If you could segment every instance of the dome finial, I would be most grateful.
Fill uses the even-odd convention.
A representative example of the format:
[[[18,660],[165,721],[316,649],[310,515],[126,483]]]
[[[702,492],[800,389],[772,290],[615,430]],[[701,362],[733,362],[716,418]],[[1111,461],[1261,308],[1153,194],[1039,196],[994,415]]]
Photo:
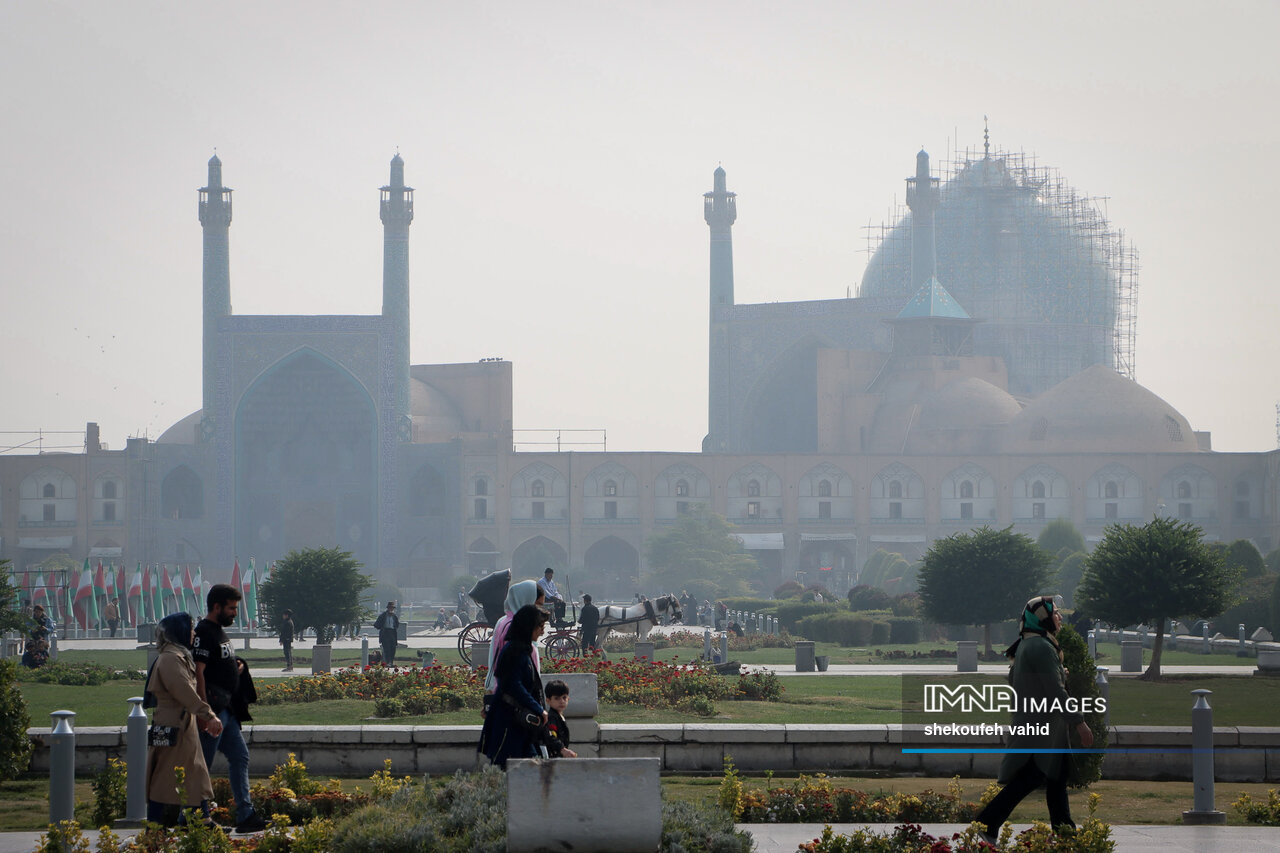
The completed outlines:
[[[990,147],[989,142],[989,125],[988,116],[984,115],[984,159],[989,159],[989,151]]]

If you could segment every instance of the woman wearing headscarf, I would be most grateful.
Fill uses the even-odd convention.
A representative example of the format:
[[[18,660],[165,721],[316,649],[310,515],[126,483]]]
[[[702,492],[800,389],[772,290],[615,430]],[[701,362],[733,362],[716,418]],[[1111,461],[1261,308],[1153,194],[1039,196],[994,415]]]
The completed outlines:
[[[1070,814],[1067,790],[1069,755],[1055,750],[1069,750],[1069,727],[1074,726],[1084,749],[1093,745],[1093,735],[1082,714],[1069,711],[1066,674],[1057,637],[1062,620],[1059,610],[1061,598],[1039,595],[1028,601],[1021,615],[1019,637],[1004,653],[1011,659],[1010,682],[1018,697],[1012,720],[1013,726],[1027,725],[1026,732],[1047,725],[1047,734],[1011,734],[1006,745],[1012,750],[1034,750],[1027,752],[1008,752],[1002,761],[997,781],[1005,787],[974,819],[985,825],[988,835],[994,838],[1017,804],[1043,784],[1053,829],[1075,826]],[[1027,712],[1027,700],[1047,701],[1047,712]]]
[[[536,654],[537,641],[545,630],[548,614],[535,605],[530,604],[519,609],[510,620],[507,639],[499,653],[494,670],[496,675],[494,700],[485,718],[477,750],[487,756],[491,762],[505,768],[508,759],[537,757],[543,731],[521,723],[521,719],[546,727],[547,715]]]
[[[488,669],[485,682],[485,693],[492,693],[494,689],[494,675],[497,658],[506,640],[509,627],[515,613],[523,607],[530,605],[541,605],[543,595],[534,580],[519,581],[509,588],[504,605],[505,614],[495,625],[489,648]],[[533,652],[535,664],[540,664],[536,645]]]
[[[218,716],[197,694],[195,665],[192,656],[194,624],[191,616],[185,612],[168,615],[159,622],[156,633],[158,652],[145,689],[155,700],[147,762],[146,785],[148,820],[173,826],[178,808],[199,807],[208,820],[210,811],[209,802],[213,795],[210,778],[201,747],[198,731],[205,731],[212,735],[219,735],[223,727]],[[185,800],[178,797],[176,767],[185,768]]]

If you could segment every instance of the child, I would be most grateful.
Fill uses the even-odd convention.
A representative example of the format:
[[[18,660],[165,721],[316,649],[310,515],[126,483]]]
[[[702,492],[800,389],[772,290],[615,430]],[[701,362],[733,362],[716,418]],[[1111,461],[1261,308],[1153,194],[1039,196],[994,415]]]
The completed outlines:
[[[578,757],[576,752],[569,748],[570,737],[564,713],[568,706],[569,690],[565,682],[557,679],[546,684],[544,694],[548,708],[545,744],[550,757]]]

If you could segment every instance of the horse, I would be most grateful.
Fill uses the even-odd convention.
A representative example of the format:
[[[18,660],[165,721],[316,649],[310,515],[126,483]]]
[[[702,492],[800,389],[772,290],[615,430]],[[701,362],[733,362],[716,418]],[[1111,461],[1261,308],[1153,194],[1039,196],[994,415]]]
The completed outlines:
[[[634,624],[638,640],[646,639],[652,628],[660,623],[662,615],[669,614],[674,620],[682,620],[683,616],[679,600],[675,595],[667,594],[652,600],[645,600],[631,606],[609,605],[600,608],[599,635],[601,642],[611,628],[615,630]]]

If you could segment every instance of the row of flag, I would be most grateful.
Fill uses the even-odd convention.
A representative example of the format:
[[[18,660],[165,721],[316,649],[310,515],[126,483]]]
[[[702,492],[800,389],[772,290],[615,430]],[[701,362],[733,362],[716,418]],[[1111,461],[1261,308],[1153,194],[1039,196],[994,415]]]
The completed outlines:
[[[22,599],[41,606],[60,623],[87,629],[107,627],[107,605],[119,599],[119,627],[135,627],[139,624],[158,621],[167,614],[184,611],[199,617],[206,613],[205,599],[208,587],[198,566],[193,574],[190,566],[177,568],[172,574],[166,565],[144,567],[140,562],[130,576],[125,565],[103,564],[100,559],[94,568],[87,557],[82,570],[70,570],[65,585],[56,583],[52,573],[47,584],[44,572],[12,571],[10,580]],[[252,559],[243,573],[236,559],[229,584],[241,590],[243,597],[235,626],[248,629],[257,628],[259,574]],[[273,561],[263,569],[261,581],[268,580],[275,565]]]

